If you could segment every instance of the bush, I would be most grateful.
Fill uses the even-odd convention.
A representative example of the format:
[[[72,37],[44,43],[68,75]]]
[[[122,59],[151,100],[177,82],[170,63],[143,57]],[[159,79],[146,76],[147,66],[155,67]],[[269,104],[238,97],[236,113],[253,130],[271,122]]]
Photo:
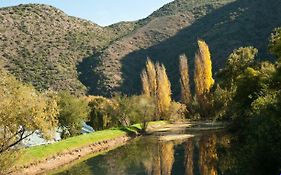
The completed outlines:
[[[100,130],[112,127],[114,126],[116,122],[112,115],[112,114],[116,107],[116,104],[115,104],[110,100],[106,98],[102,97],[90,97],[89,105],[90,109],[90,118],[88,124],[89,124],[96,130]]]
[[[59,103],[58,101],[59,107],[59,126],[60,126],[62,130],[61,137],[64,138],[77,135],[81,133],[82,123],[82,122],[87,120],[88,118],[89,113],[89,109],[88,105],[86,101],[73,96],[68,92],[60,92],[59,95]]]

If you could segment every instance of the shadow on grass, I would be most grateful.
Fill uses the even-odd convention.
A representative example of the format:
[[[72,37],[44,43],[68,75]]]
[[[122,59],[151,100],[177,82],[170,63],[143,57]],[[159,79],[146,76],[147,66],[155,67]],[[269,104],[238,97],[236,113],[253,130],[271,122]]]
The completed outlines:
[[[137,136],[143,134],[143,130],[140,128],[136,126],[131,126],[127,127],[122,127],[116,128],[116,129],[126,132],[128,136],[132,137]]]

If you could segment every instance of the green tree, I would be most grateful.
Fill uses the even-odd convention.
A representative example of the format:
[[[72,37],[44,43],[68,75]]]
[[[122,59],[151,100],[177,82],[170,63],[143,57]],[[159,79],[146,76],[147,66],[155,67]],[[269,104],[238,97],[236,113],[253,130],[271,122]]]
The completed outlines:
[[[117,106],[112,100],[102,97],[98,97],[91,97],[90,102],[89,100],[90,114],[90,120],[89,122],[92,127],[96,130],[100,130],[112,127],[117,125],[116,122],[116,120],[114,116],[114,112]]]
[[[231,113],[240,111],[241,108],[234,107],[232,102],[234,97],[237,95],[236,90],[237,92],[237,87],[242,76],[245,75],[247,68],[256,66],[255,58],[258,52],[257,48],[249,47],[242,47],[235,50],[229,56],[226,63],[225,67],[218,72],[217,76],[219,80],[215,90],[212,95],[212,100],[213,106],[212,115],[216,118],[224,118],[224,115],[235,116]],[[250,92],[254,89],[249,89]],[[247,89],[249,88],[245,87]]]
[[[38,93],[32,86],[24,84],[20,82],[1,68],[0,69],[0,158],[0,164],[1,168],[0,172],[12,165],[9,161],[15,154],[12,154],[20,143],[26,138],[31,135],[36,131],[40,131],[44,138],[49,138],[51,137],[55,127],[57,126],[57,119],[58,109],[56,100],[56,96],[51,92]]]
[[[279,60],[281,57],[281,27],[278,28],[277,27],[271,35],[269,45],[269,49],[271,53],[278,57]]]
[[[134,114],[133,115],[134,111],[133,104],[132,105],[130,97],[118,95],[117,95],[112,99],[116,106],[114,110],[113,110],[111,115],[115,117],[115,119],[113,120],[117,121],[116,125],[126,126],[130,126],[131,122],[131,119]]]
[[[230,152],[229,155],[232,155],[233,163],[232,168],[229,169],[232,174],[279,174],[280,172],[281,158],[280,160],[281,152],[281,135],[279,131],[281,126],[280,111],[281,113],[281,95],[280,91],[281,79],[281,71],[280,64],[278,61],[274,64],[267,62],[259,62],[253,60],[258,50],[251,48],[241,48],[237,50],[231,56],[224,70],[224,81],[221,81],[223,87],[225,87],[231,98],[229,99],[227,116],[231,116],[232,122],[231,132],[235,135],[231,142]],[[270,46],[272,52],[277,55],[278,51],[278,46],[281,42],[281,41],[275,40]],[[240,172],[236,172],[238,168]]]
[[[242,47],[240,48],[235,50],[230,54],[228,58],[225,66],[218,74],[218,76],[220,80],[220,84],[222,88],[226,88],[230,91],[235,91],[237,78],[239,75],[243,73],[246,68],[253,65],[254,64],[254,60],[258,52],[259,51],[255,48],[251,47]]]
[[[153,116],[155,113],[155,104],[152,98],[145,95],[140,95],[142,96],[133,96],[132,99],[133,109],[135,112],[134,119],[134,123],[141,123],[143,131],[146,131],[148,124],[148,122],[152,121],[153,117]]]
[[[61,127],[62,131],[62,138],[78,135],[81,131],[82,126],[82,122],[87,120],[88,118],[89,113],[89,109],[88,105],[86,101],[73,96],[68,92],[60,92],[59,95],[59,103],[58,101],[59,107],[59,116],[58,121],[59,119],[59,126]]]

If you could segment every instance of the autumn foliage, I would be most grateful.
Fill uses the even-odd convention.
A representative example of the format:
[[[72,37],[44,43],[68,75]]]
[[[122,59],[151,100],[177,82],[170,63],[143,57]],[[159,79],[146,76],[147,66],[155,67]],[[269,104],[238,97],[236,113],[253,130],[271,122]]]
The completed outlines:
[[[163,64],[156,63],[158,64],[154,65],[150,59],[148,59],[146,65],[146,69],[142,71],[141,77],[143,89],[143,94],[147,96],[152,98],[154,100],[156,108],[155,119],[159,119],[159,118],[163,119],[168,116],[165,116],[165,114],[168,114],[172,100],[171,97],[171,87],[170,82],[166,73],[166,70]]]
[[[209,92],[214,83],[214,79],[212,77],[212,67],[211,56],[208,45],[203,40],[199,40],[198,43],[199,49],[195,56],[195,69],[194,76],[195,88],[196,94],[198,97],[207,92]]]
[[[164,116],[164,118],[169,117],[165,115],[168,113],[168,112],[171,105],[171,87],[170,82],[166,73],[166,70],[163,64],[161,65],[157,63],[156,65],[157,75],[157,90],[156,94],[157,110],[157,114],[163,118]]]
[[[209,106],[208,95],[210,91],[210,90],[214,84],[214,80],[212,77],[212,67],[211,56],[208,45],[207,45],[205,41],[201,40],[198,40],[198,43],[199,49],[195,56],[195,63],[194,76],[195,90],[196,98],[198,102],[203,115],[206,115],[206,111],[208,110]]]
[[[185,104],[188,108],[190,108],[190,107],[192,100],[192,96],[190,88],[189,75],[188,60],[186,56],[186,55],[182,54],[184,55],[180,55],[179,66],[180,76],[181,94],[181,102]],[[191,109],[187,109],[189,110]]]

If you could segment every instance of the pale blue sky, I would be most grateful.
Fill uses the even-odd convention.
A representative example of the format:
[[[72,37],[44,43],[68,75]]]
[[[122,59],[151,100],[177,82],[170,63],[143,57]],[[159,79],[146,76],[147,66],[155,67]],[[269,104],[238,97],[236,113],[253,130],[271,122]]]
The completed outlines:
[[[121,21],[130,21],[139,19],[143,18],[147,16],[165,4],[173,0],[0,0],[0,7],[14,6],[20,4],[35,3],[48,4],[58,8],[65,12],[69,15],[79,17],[85,19],[90,20],[98,24],[103,26],[107,25]]]

